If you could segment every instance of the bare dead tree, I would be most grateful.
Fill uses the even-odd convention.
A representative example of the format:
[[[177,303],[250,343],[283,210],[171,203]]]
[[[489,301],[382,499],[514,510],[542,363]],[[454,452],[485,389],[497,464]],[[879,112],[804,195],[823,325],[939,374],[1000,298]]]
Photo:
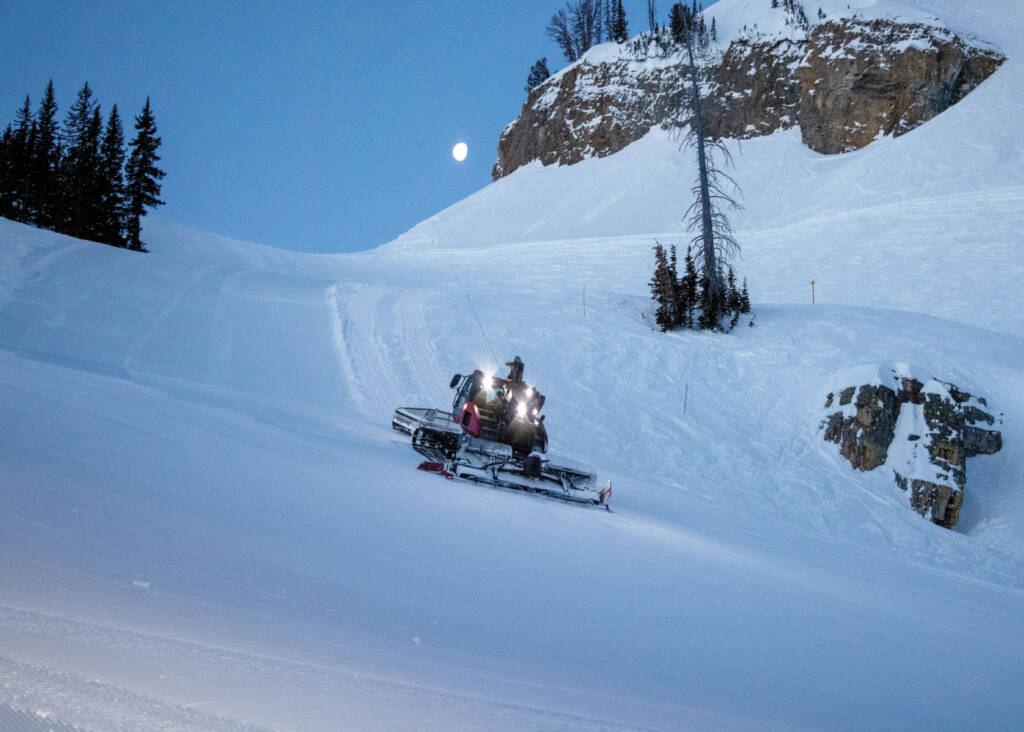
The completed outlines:
[[[656,4],[655,0],[647,0],[646,4],[649,29],[653,32],[657,29],[656,10]]]
[[[551,18],[546,28],[546,32],[549,38],[559,46],[569,63],[575,62],[578,57],[576,44],[571,26],[565,10],[560,8]]]
[[[575,0],[569,3],[570,15],[573,21],[578,53],[576,57],[581,57],[592,46],[602,42],[603,36],[602,9],[603,11],[604,0]]]
[[[726,273],[729,264],[741,253],[730,223],[722,208],[739,209],[741,204],[723,187],[723,182],[729,185],[733,191],[739,192],[739,186],[722,168],[732,166],[732,157],[724,145],[708,137],[701,99],[696,60],[694,56],[691,34],[687,32],[686,39],[689,62],[690,93],[688,103],[691,121],[682,146],[696,151],[698,166],[697,180],[692,190],[695,199],[685,214],[688,230],[695,233],[690,243],[697,248],[697,267],[706,281],[711,295],[716,297],[724,290]],[[716,164],[715,155],[723,162]]]
[[[606,0],[569,0],[565,8],[558,11],[551,18],[546,28],[546,33],[559,47],[569,63],[575,62],[593,46],[602,42],[604,35],[603,11]]]

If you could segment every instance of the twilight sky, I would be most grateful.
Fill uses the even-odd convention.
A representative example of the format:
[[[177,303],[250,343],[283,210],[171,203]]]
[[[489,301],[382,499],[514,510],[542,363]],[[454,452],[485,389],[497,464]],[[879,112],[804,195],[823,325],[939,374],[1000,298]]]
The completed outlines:
[[[35,108],[49,78],[54,80],[62,121],[81,84],[88,80],[105,113],[117,103],[130,140],[134,117],[150,95],[162,141],[165,205],[155,215],[198,229],[289,249],[317,252],[356,251],[383,245],[422,220],[488,184],[500,130],[517,115],[526,96],[523,88],[531,63],[545,55],[552,73],[566,65],[558,49],[545,37],[544,25],[565,0],[390,2],[223,0],[4,0],[0,5],[0,36],[7,66],[0,78],[0,130],[12,121],[26,93]],[[645,0],[625,0],[631,35],[646,28]],[[456,164],[449,151],[458,140],[469,143],[468,160]],[[659,16],[667,19],[669,0],[657,0]]]

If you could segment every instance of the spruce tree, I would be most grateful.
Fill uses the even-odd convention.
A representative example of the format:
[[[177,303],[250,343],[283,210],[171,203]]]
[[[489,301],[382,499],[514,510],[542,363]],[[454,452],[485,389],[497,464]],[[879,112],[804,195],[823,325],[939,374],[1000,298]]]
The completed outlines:
[[[27,210],[31,169],[33,134],[33,124],[30,99],[27,94],[23,104],[18,111],[12,131],[12,136],[7,148],[7,179],[4,191],[0,193],[5,198],[4,209],[7,213],[1,214],[17,221],[26,222],[30,220]]]
[[[531,68],[528,77],[524,90],[528,93],[551,76],[546,61],[545,56],[534,63]]]
[[[84,229],[84,238],[100,241],[102,227],[103,185],[101,179],[102,166],[101,145],[104,127],[101,111],[98,105],[94,109],[88,132],[89,147],[93,161],[94,168],[88,178],[88,182],[84,194],[84,209],[86,213],[86,223]]]
[[[717,298],[706,273],[701,273],[699,284],[699,295],[700,313],[697,324],[698,328],[704,330],[713,330],[718,329],[719,314],[717,304]]]
[[[678,327],[683,323],[681,321],[683,309],[681,301],[681,292],[680,283],[678,279],[678,263],[676,246],[672,244],[669,251],[668,266],[670,309],[670,328],[674,329]]]
[[[149,97],[140,115],[135,118],[136,137],[130,143],[131,152],[125,169],[127,204],[127,223],[126,228],[128,248],[137,251],[146,251],[144,244],[140,238],[142,217],[146,215],[146,209],[165,204],[158,197],[161,191],[160,181],[166,173],[155,165],[161,158],[156,152],[162,141],[157,135],[156,123],[150,105]]]
[[[98,214],[98,186],[99,152],[102,123],[99,107],[93,100],[92,92],[87,81],[79,92],[75,102],[69,110],[64,126],[64,136],[66,151],[62,161],[61,188],[62,200],[60,230],[74,237],[94,239],[97,233],[96,221]]]
[[[618,43],[624,43],[629,39],[628,29],[628,25],[622,0],[610,0],[615,3],[615,7],[613,15],[614,20],[613,26],[609,31],[610,39]]]
[[[122,125],[116,104],[114,105],[108,118],[100,149],[99,184],[99,207],[97,219],[99,241],[116,246],[125,247],[124,231],[125,227],[125,187],[123,174],[124,160],[124,142]]]
[[[62,220],[60,187],[58,177],[62,155],[56,118],[57,108],[52,79],[45,91],[34,121],[34,135],[32,135],[28,193],[28,220],[44,228],[56,229]]]
[[[688,328],[694,328],[693,312],[698,303],[698,277],[694,260],[692,255],[691,246],[688,245],[687,252],[684,265],[685,271],[682,282],[683,300],[685,303],[685,319],[684,326]]]
[[[14,135],[12,126],[8,124],[0,140],[0,217],[13,218],[12,195],[11,196],[12,180],[10,156],[13,149],[13,139]]]
[[[672,327],[672,315],[673,305],[672,301],[673,279],[664,248],[660,243],[656,242],[654,247],[655,261],[655,269],[650,284],[653,299],[658,305],[655,315],[655,321],[662,331],[666,331]]]
[[[675,3],[670,10],[670,29],[673,40],[677,43],[682,43],[684,36],[687,31],[687,25],[686,8],[680,3]]]
[[[727,274],[726,291],[726,312],[739,312],[739,304],[740,293],[736,285],[735,273],[733,267],[729,266]]]

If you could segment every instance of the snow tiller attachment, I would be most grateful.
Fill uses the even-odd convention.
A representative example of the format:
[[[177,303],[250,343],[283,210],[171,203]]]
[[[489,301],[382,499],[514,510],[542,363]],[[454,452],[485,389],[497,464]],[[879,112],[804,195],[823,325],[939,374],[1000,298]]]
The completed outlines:
[[[489,376],[478,370],[469,375],[456,374],[449,383],[455,394],[450,413],[439,409],[398,407],[395,411],[392,424],[394,430],[411,437],[412,447],[427,459],[417,467],[450,478],[457,478],[494,486],[540,494],[576,503],[607,506],[611,493],[610,480],[602,490],[596,490],[594,474],[570,461],[547,457],[547,435],[543,416],[537,416],[546,398],[522,381],[522,362],[516,357],[508,379]]]

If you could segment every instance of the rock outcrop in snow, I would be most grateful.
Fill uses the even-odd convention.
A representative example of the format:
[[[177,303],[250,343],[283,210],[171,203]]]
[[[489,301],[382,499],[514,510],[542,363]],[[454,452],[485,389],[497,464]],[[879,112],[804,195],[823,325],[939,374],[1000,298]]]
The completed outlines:
[[[894,384],[870,383],[845,388],[836,393],[830,393],[826,399],[826,410],[837,406],[841,409],[830,414],[823,425],[825,440],[840,445],[840,453],[858,470],[869,471],[886,464],[893,470],[896,483],[902,491],[910,490],[909,501],[912,508],[938,525],[951,529],[958,522],[966,483],[966,459],[981,454],[993,454],[1002,450],[1002,434],[989,428],[995,424],[995,418],[981,407],[988,407],[984,399],[974,397],[953,385],[933,379],[923,382],[906,374],[904,368],[891,369]]]
[[[864,21],[845,19],[816,26],[810,34],[803,60],[796,73],[800,90],[798,117],[804,143],[819,153],[837,153],[862,148],[881,135],[901,135],[917,127],[961,100],[994,72],[1006,60],[1001,54],[974,45],[945,29],[916,24],[898,24],[881,20]]]
[[[730,42],[727,48],[707,55],[702,73],[709,127],[714,137],[751,138],[799,125],[805,144],[820,153],[838,153],[862,148],[881,135],[903,135],[961,100],[1003,64],[1005,56],[942,27],[880,19],[836,18],[782,35],[746,33]],[[624,46],[602,45],[531,91],[519,117],[502,132],[492,176],[495,180],[536,159],[545,164],[572,164],[589,157],[610,155],[642,137],[655,126],[669,129],[678,119],[687,81],[680,51],[655,57],[656,45],[633,42]]]

